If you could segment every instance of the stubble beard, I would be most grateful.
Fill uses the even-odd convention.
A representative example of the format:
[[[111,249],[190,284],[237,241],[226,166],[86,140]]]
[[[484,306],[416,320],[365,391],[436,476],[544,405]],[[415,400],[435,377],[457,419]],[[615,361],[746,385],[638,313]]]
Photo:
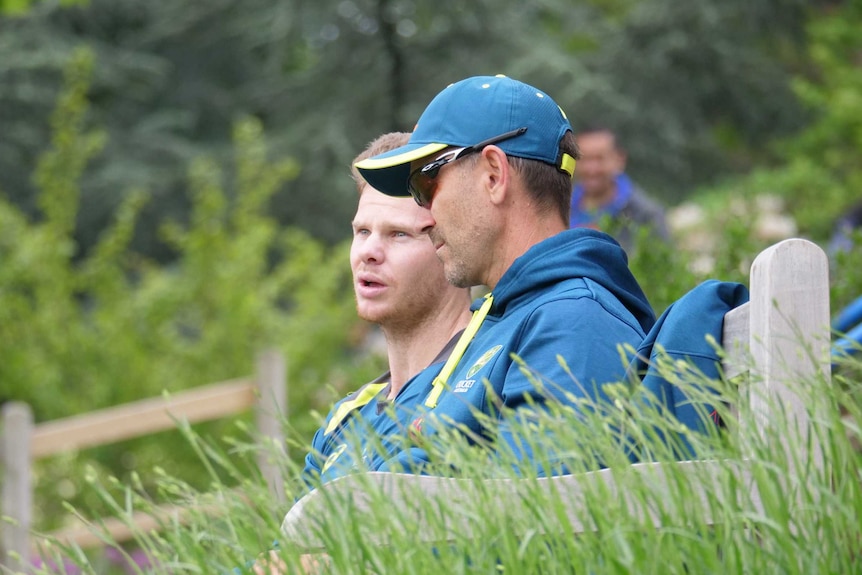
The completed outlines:
[[[449,264],[444,266],[445,275],[448,282],[452,285],[459,288],[467,288],[472,287],[476,283],[469,279],[468,273],[462,262],[452,260]]]
[[[463,229],[459,231],[458,225],[463,225],[464,223],[452,222],[449,230],[451,235],[443,241],[444,247],[436,254],[443,264],[445,277],[450,284],[459,288],[469,288],[482,283],[477,277],[476,269],[471,269],[467,262],[471,256],[475,254],[474,245],[482,245],[482,233],[478,227],[465,234]],[[475,192],[471,187],[470,172],[465,169],[468,165],[460,165],[457,184],[457,192],[460,197],[467,197]],[[437,246],[442,238],[436,225],[428,234]],[[471,213],[470,205],[462,202],[456,207],[449,209],[456,209],[462,213]],[[447,257],[443,257],[444,251]]]
[[[469,273],[467,268],[463,260],[459,259],[453,251],[452,244],[446,243],[440,252],[439,250],[436,255],[443,265],[444,275],[447,281],[452,285],[459,288],[465,288],[470,287],[475,284],[470,282]]]
[[[477,237],[472,239],[459,236],[452,242],[446,242],[442,250],[437,253],[438,258],[443,262],[444,274],[448,282],[452,285],[459,288],[468,288],[482,283],[481,279],[477,277],[476,269],[469,266],[468,261],[471,256],[471,246],[475,245],[481,240]],[[445,252],[446,258],[442,257]],[[459,250],[458,246],[464,248]]]
[[[387,337],[399,337],[405,334],[415,333],[424,324],[436,318],[439,306],[435,298],[436,294],[431,287],[422,286],[409,295],[393,296],[387,304],[378,306],[369,306],[369,309],[361,310],[357,301],[357,314],[361,319],[378,325]]]

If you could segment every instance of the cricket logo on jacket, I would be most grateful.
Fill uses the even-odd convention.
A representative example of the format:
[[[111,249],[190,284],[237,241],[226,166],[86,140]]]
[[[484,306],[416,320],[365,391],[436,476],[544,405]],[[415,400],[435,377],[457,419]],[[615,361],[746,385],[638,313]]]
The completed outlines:
[[[474,377],[502,348],[500,344],[487,350],[468,370],[464,379],[462,379],[455,384],[452,390],[453,393],[466,393],[470,391],[477,381]]]
[[[345,452],[348,446],[345,442],[336,448],[326,459],[321,471],[321,473],[325,473],[335,464],[337,459]]]
[[[485,352],[470,368],[467,372],[465,378],[470,379],[480,371],[502,348],[502,345],[496,345]]]

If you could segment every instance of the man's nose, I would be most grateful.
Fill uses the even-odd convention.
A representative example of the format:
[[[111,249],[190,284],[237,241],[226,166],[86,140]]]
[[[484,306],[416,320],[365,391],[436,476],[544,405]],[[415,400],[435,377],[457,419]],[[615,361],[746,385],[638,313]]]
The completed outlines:
[[[385,251],[379,234],[372,233],[365,239],[360,248],[360,256],[363,261],[379,262],[383,261],[385,255]]]
[[[425,225],[422,229],[423,233],[426,233],[430,230],[436,226],[436,220],[433,213],[432,208],[434,201],[432,196],[428,203],[424,208],[427,212],[424,221]]]
[[[427,234],[431,232],[431,230],[433,230],[436,225],[436,220],[434,220],[432,216],[422,229],[422,233]],[[429,212],[430,214],[430,210],[429,208]]]

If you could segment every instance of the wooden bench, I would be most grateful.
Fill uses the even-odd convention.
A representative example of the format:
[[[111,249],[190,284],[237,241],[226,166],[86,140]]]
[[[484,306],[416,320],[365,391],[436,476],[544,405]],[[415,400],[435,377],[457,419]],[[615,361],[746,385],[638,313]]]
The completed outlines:
[[[796,384],[819,377],[830,378],[830,321],[827,255],[816,245],[803,239],[789,239],[771,246],[757,256],[750,271],[750,301],[725,315],[722,344],[727,353],[723,368],[728,378],[744,375],[738,409],[741,424],[765,434],[770,426],[791,423],[804,433],[809,422],[806,407],[794,391]],[[434,513],[433,501],[446,501],[445,531],[447,540],[472,537],[476,528],[475,518],[448,512],[462,502],[493,499],[489,504],[506,506],[547,494],[562,502],[568,527],[574,534],[594,528],[589,511],[584,509],[584,493],[597,485],[620,494],[622,479],[661,480],[664,463],[638,463],[625,470],[604,469],[588,473],[530,480],[508,479],[479,480],[384,473],[367,473],[339,478],[306,495],[291,508],[282,525],[285,544],[310,551],[326,549],[326,539],[321,536],[321,517],[332,512],[333,506],[349,502],[350,532],[369,544],[388,544],[391,534],[379,529],[371,517],[372,507],[385,501],[386,509],[403,518],[405,525],[427,525],[426,513]],[[740,461],[701,460],[672,463],[695,482],[717,476],[731,466],[758,506],[760,501],[745,455]],[[793,455],[803,466],[810,457],[816,465],[823,465],[816,442],[810,442],[812,452]],[[439,540],[439,534],[418,528],[410,534],[416,541]],[[779,405],[790,418],[776,417],[769,411]],[[646,517],[658,527],[660,517]],[[703,513],[710,514],[710,505],[704,505]]]
[[[3,567],[20,566],[20,557],[26,562],[37,551],[31,531],[33,498],[32,465],[34,460],[62,453],[104,445],[176,428],[178,422],[191,424],[214,420],[254,409],[257,434],[283,445],[281,419],[286,411],[286,369],[283,357],[278,352],[268,351],[258,355],[255,376],[210,384],[163,397],[150,398],[109,408],[34,425],[32,412],[27,404],[16,402],[5,403],[2,410],[2,435],[0,439],[0,462],[2,466],[2,512],[5,517],[2,527]],[[96,522],[101,526],[98,531],[78,518],[70,517],[65,527],[47,535],[49,539],[86,548],[104,545],[105,533],[110,541],[123,542],[135,536],[130,524],[139,532],[149,532],[170,521],[182,522],[190,510],[171,505],[148,512],[137,512],[131,519],[109,518]],[[276,502],[285,500],[280,466],[262,449],[257,462]]]

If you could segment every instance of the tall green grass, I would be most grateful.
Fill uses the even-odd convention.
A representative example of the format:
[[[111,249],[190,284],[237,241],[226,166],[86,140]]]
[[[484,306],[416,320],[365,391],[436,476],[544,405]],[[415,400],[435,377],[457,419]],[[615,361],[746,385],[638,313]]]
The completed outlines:
[[[280,532],[279,525],[289,505],[275,503],[253,466],[253,454],[262,447],[240,432],[228,450],[185,429],[187,438],[211,472],[212,486],[202,493],[164,473],[158,483],[163,496],[194,510],[185,524],[166,520],[159,532],[137,532],[133,546],[143,550],[151,567],[132,567],[134,573],[219,573],[248,572],[249,561],[259,560],[277,539],[276,553],[289,573],[302,572],[303,555],[316,554],[320,573],[686,573],[853,573],[862,571],[862,456],[853,444],[861,417],[857,383],[843,374],[859,373],[859,359],[848,357],[832,381],[820,379],[793,382],[793,390],[805,404],[810,422],[801,430],[788,419],[787,406],[772,401],[765,427],[759,431],[736,382],[698,380],[687,367],[667,363],[668,377],[686,376],[679,380],[695,404],[716,404],[726,426],[704,434],[691,433],[645,398],[638,387],[626,383],[613,387],[609,403],[584,405],[578,410],[558,408],[532,418],[511,418],[511,426],[520,426],[538,461],[564,463],[573,473],[562,480],[541,478],[512,451],[489,452],[490,445],[470,444],[460,432],[443,433],[422,445],[430,450],[434,473],[451,479],[461,490],[434,496],[425,484],[398,487],[409,506],[396,508],[373,474],[359,474],[337,481],[340,486],[305,518],[306,531],[317,544],[312,550]],[[131,509],[149,509],[150,497],[139,487],[91,477],[91,487],[114,508],[117,517],[128,517]],[[65,559],[85,573],[109,572],[82,550],[45,541],[44,555],[58,564]],[[675,464],[679,446],[670,437],[685,437],[706,465]],[[282,458],[289,493],[299,496],[298,468]],[[662,466],[631,463],[632,448]],[[239,492],[219,479],[227,474],[239,485]],[[602,473],[613,476],[612,487],[598,476]],[[581,533],[572,529],[572,520],[585,528]],[[563,486],[577,484],[577,496]],[[749,382],[756,394],[759,382]]]

